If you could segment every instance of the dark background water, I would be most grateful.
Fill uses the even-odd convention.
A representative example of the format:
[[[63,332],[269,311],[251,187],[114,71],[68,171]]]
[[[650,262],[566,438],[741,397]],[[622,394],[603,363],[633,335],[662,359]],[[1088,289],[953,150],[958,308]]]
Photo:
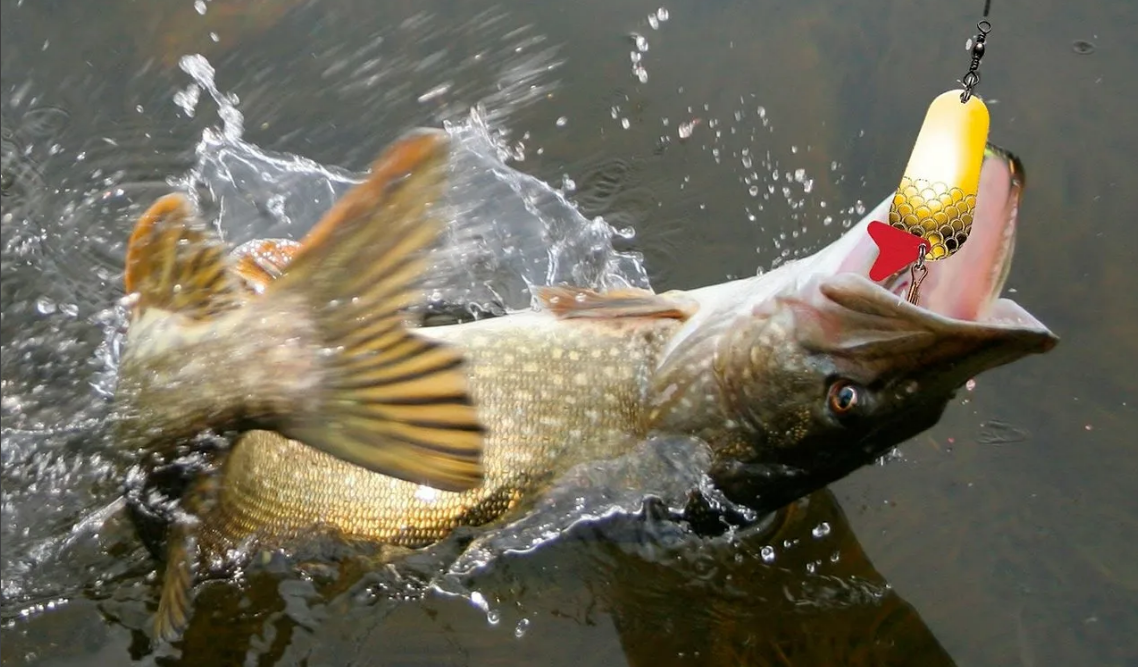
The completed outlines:
[[[981,12],[981,2],[668,2],[668,20],[654,31],[645,20],[660,2],[582,0],[576,3],[215,0],[201,16],[187,0],[86,3],[2,0],[0,97],[4,132],[4,550],[64,529],[114,493],[106,462],[85,449],[84,419],[100,414],[87,389],[103,333],[90,323],[114,300],[129,212],[189,166],[205,117],[186,120],[171,98],[190,81],[176,66],[179,55],[201,52],[216,66],[219,87],[240,96],[248,141],[330,164],[361,170],[379,149],[410,125],[432,123],[495,91],[496,64],[505,46],[537,36],[564,61],[549,77],[558,84],[501,119],[527,147],[521,169],[557,184],[567,175],[589,192],[612,190],[598,205],[615,226],[633,225],[656,289],[691,287],[743,275],[821,246],[895,186],[927,104],[967,70],[964,44]],[[982,376],[933,429],[901,447],[902,459],[861,471],[811,499],[804,522],[736,544],[693,547],[679,556],[646,558],[619,536],[580,530],[529,557],[508,559],[482,585],[501,610],[496,624],[465,600],[434,595],[422,601],[314,604],[312,584],[293,580],[269,586],[271,601],[214,588],[203,594],[206,621],[186,640],[200,651],[184,664],[290,664],[309,656],[309,664],[734,664],[824,664],[856,646],[900,664],[1018,665],[1138,665],[1138,437],[1138,312],[1134,277],[1138,80],[1138,7],[1128,1],[996,0],[981,89],[992,111],[992,139],[1022,156],[1029,176],[1015,266],[1008,284],[1016,299],[1064,338],[1055,352]],[[140,634],[153,593],[141,575],[153,566],[142,551],[123,548],[113,568],[94,544],[75,546],[65,566],[38,552],[4,559],[3,664],[99,665],[157,661]],[[797,536],[807,544],[820,520],[832,527],[820,554],[788,548],[771,566],[760,547]],[[647,39],[645,83],[633,76],[634,31]],[[251,638],[242,625],[260,604],[278,614]],[[782,197],[783,174],[799,169],[814,183]],[[678,125],[699,118],[689,140],[679,141]],[[763,199],[774,169],[781,173],[775,197]],[[447,93],[420,103],[418,96],[449,82]],[[809,569],[836,551],[840,563]],[[745,178],[757,171],[758,197]],[[54,423],[71,429],[43,437]]]

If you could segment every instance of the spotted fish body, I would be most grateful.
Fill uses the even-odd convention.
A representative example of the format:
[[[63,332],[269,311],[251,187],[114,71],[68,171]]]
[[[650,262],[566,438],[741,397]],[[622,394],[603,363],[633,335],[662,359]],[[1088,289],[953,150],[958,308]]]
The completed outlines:
[[[664,318],[619,321],[559,320],[545,314],[526,315],[459,325],[429,328],[423,331],[462,350],[468,361],[471,392],[482,420],[490,426],[483,456],[484,482],[466,492],[445,492],[371,472],[269,431],[251,431],[237,443],[224,465],[223,483],[214,512],[204,517],[205,538],[214,541],[213,552],[238,544],[253,534],[264,548],[286,547],[322,523],[344,538],[416,548],[440,540],[460,525],[480,525],[493,521],[536,494],[562,472],[575,464],[622,455],[648,435],[647,388],[663,347],[682,323]]]

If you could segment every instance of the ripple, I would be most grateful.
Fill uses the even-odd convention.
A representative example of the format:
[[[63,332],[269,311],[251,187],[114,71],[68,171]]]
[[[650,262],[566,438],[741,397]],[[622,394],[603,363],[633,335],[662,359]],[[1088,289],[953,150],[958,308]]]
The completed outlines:
[[[24,111],[12,109],[5,116],[16,118],[14,126],[0,126],[0,221],[3,236],[2,244],[5,251],[20,254],[30,252],[34,246],[34,220],[42,218],[48,199],[47,183],[40,163],[59,151],[58,140],[70,123],[70,116],[63,108],[48,106],[37,106]]]
[[[1094,43],[1089,41],[1079,39],[1081,40],[1075,40],[1072,44],[1072,49],[1076,54],[1083,55],[1088,55],[1092,54],[1096,51],[1096,47]]]
[[[1030,433],[1027,429],[999,420],[988,420],[981,424],[980,431],[977,437],[977,442],[982,445],[1001,446],[1025,441],[1030,437]]]
[[[35,138],[52,138],[60,136],[70,123],[70,113],[61,107],[51,106],[39,106],[31,109],[22,116],[20,129],[25,135]]]
[[[126,242],[136,220],[156,199],[172,191],[169,179],[184,173],[193,165],[195,158],[191,148],[171,136],[154,134],[150,125],[117,125],[111,133],[99,133],[76,151],[76,171],[61,179],[75,196],[73,200],[63,205],[57,220],[43,231],[42,242],[45,266],[53,275],[52,292],[58,299],[78,304],[85,312],[104,308],[121,294],[119,280],[122,274]]]
[[[316,160],[362,169],[393,136],[409,124],[440,124],[446,121],[461,122],[472,106],[481,106],[488,120],[497,125],[546,96],[555,82],[553,75],[560,64],[556,48],[530,26],[519,26],[500,8],[459,15],[423,12],[403,22],[389,22],[373,16],[336,24],[336,32],[317,31],[303,51],[265,36],[265,49],[237,49],[213,62],[228,91],[238,96],[243,114],[250,119],[247,139],[269,150],[300,152]],[[322,8],[316,5],[301,9],[288,21],[327,21]]]

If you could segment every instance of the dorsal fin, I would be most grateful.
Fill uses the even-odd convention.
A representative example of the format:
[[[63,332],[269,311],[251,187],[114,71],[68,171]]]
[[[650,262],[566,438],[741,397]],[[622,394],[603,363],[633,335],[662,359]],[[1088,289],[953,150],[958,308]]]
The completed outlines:
[[[137,294],[133,308],[136,315],[150,308],[155,308],[178,313],[194,319],[206,319],[235,306],[239,299],[235,282],[228,272],[224,248],[219,239],[192,213],[189,203],[183,195],[175,193],[161,197],[139,218],[128,244],[124,285],[128,295]]]
[[[535,288],[536,294],[544,307],[560,318],[566,319],[581,318],[656,318],[686,320],[698,310],[698,304],[675,293],[656,294],[650,291],[633,288],[618,289],[603,293],[584,288],[560,286]]]
[[[240,246],[231,253],[230,260],[236,260],[231,269],[238,276],[247,288],[259,294],[263,292],[268,285],[282,275],[302,244],[287,239],[262,239],[248,242]]]

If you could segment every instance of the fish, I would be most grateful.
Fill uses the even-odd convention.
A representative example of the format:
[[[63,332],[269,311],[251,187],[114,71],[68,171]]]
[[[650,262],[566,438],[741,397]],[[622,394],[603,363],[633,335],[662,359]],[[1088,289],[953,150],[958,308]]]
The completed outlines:
[[[349,544],[382,545],[407,551],[432,545],[461,528],[495,526],[523,514],[567,471],[580,464],[617,458],[656,434],[698,438],[713,452],[709,476],[728,498],[744,503],[760,494],[791,500],[852,472],[936,423],[959,388],[980,373],[1053,349],[1059,338],[1016,302],[1000,297],[1011,259],[1024,176],[1020,160],[995,148],[985,155],[971,240],[952,261],[929,266],[920,307],[905,300],[905,271],[875,283],[866,277],[877,251],[865,228],[887,214],[893,192],[854,229],[816,253],[755,276],[686,291],[623,289],[600,292],[566,284],[535,287],[535,309],[446,326],[417,327],[412,311],[425,298],[413,290],[422,255],[440,228],[431,216],[447,144],[445,132],[420,130],[394,143],[376,162],[368,179],[348,192],[301,242],[266,239],[225,255],[183,203],[162,198],[141,217],[128,247],[126,286],[133,302],[116,397],[127,448],[164,452],[205,430],[237,433],[216,464],[190,485],[166,534],[165,569],[155,626],[157,636],[174,640],[189,622],[194,584],[202,570],[229,572],[256,550],[296,551],[326,535]]]

